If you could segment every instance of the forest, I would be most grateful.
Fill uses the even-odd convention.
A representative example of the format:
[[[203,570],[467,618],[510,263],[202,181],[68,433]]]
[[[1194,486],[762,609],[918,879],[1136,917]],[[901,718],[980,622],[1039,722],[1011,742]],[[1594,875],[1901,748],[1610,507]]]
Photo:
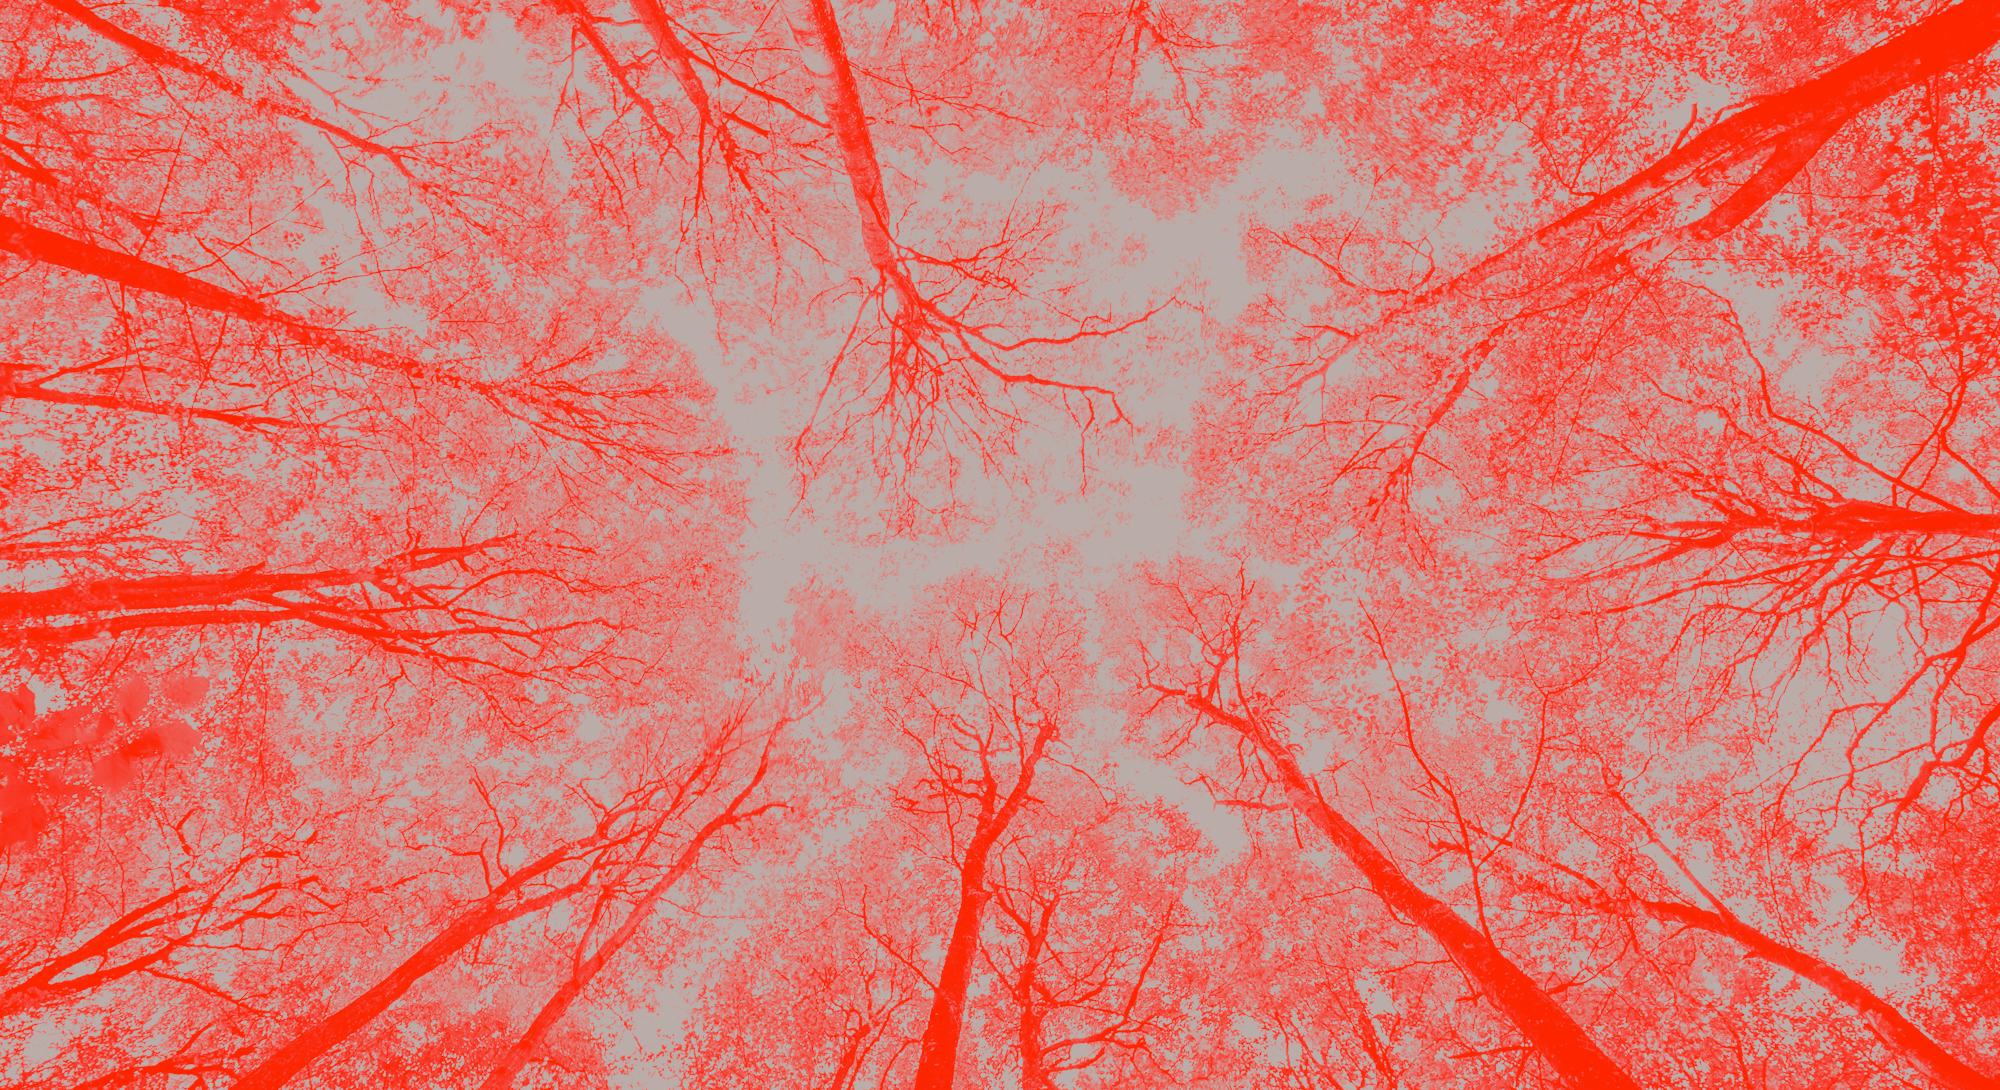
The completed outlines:
[[[0,0],[0,1086],[25,1090],[1422,1090],[2000,1090],[2000,0]]]

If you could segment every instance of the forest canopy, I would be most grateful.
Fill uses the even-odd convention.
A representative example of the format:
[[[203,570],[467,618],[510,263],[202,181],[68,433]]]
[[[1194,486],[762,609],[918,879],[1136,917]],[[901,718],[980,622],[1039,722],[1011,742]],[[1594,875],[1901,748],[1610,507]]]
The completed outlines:
[[[2000,157],[2000,0],[1262,2],[1214,0],[6,0],[0,28],[0,1085],[32,1090],[348,1088],[874,1090],[2000,1088]]]

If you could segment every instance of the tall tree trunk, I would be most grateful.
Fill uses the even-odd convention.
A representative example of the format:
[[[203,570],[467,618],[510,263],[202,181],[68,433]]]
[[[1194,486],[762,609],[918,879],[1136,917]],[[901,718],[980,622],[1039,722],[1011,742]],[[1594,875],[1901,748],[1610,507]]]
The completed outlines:
[[[831,0],[787,0],[793,27],[812,67],[856,205],[863,242],[870,261],[880,276],[900,292],[911,290],[903,273],[890,226],[891,219],[883,178],[854,73],[845,48]]]
[[[310,1064],[375,1019],[417,983],[476,940],[510,922],[579,893],[582,883],[569,884],[517,902],[508,903],[527,883],[574,857],[576,849],[567,845],[525,867],[456,918],[370,988],[321,1021],[290,1039],[234,1084],[234,1090],[276,1090],[304,1071]]]
[[[1022,1090],[1053,1090],[1054,1085],[1049,1072],[1045,1054],[1043,1014],[1035,993],[1039,984],[1038,973],[1042,944],[1042,935],[1025,937],[1025,950],[1016,989],[1016,1001],[1020,1011],[1017,1029],[1022,1068]]]
[[[476,390],[477,384],[454,380],[417,361],[364,344],[340,331],[305,320],[263,300],[209,282],[166,266],[90,242],[71,238],[0,213],[0,251],[66,269],[138,291],[173,299],[198,309],[280,329],[302,345],[330,350],[343,358],[405,378]]]
[[[760,784],[767,766],[761,762],[755,776],[721,811],[698,830],[659,879],[645,891],[617,927],[587,958],[580,959],[542,1006],[520,1037],[509,1047],[480,1085],[480,1090],[508,1090],[524,1068],[534,1059],[552,1030],[563,1020],[577,999],[617,955],[639,933],[652,916],[662,898],[691,872],[706,844],[729,827],[773,809],[775,804],[744,811],[740,808]]]
[[[920,1045],[913,1090],[949,1090],[953,1085],[958,1047],[962,1031],[965,999],[969,988],[970,971],[978,950],[981,918],[990,893],[984,886],[985,848],[981,848],[962,865],[958,905]]]
[[[1018,779],[998,807],[984,816],[969,842],[961,865],[958,906],[920,1046],[912,1090],[952,1090],[971,969],[979,948],[981,916],[991,893],[986,887],[985,872],[992,849],[1027,801],[1037,765],[1055,734],[1054,722],[1044,721],[1023,760]]]
[[[633,0],[633,6],[662,60],[668,67],[696,115],[700,127],[697,134],[698,141],[713,129],[727,154],[733,154],[733,143],[724,124],[717,117],[707,90],[695,68],[695,58],[686,45],[680,40],[659,0]]]
[[[0,213],[0,250],[142,292],[176,300],[189,306],[277,329],[299,345],[324,350],[369,370],[383,373],[396,385],[453,390],[478,399],[556,440],[577,444],[602,457],[616,449],[632,450],[632,440],[621,431],[627,424],[593,403],[589,394],[566,382],[520,391],[456,372],[435,362],[381,347],[365,334],[315,323],[256,297],[218,285],[161,264],[48,230]]]
[[[42,590],[0,592],[0,631],[30,644],[52,647],[101,635],[156,628],[225,624],[268,624],[299,619],[341,632],[380,632],[379,625],[366,622],[351,603],[297,596],[333,588],[379,586],[386,580],[464,560],[492,548],[494,540],[464,546],[416,550],[384,561],[371,569],[275,572],[254,568],[233,571],[90,580]]]
[[[1985,1075],[1948,1051],[1893,1006],[1858,981],[1822,959],[1770,937],[1730,913],[1683,904],[1648,900],[1639,902],[1645,911],[1658,919],[1692,927],[1732,940],[1752,955],[1782,967],[1814,983],[1862,1016],[1892,1051],[1951,1090],[2000,1090],[2000,1079]]]
[[[1392,311],[1358,333],[1332,358],[1306,375],[1338,374],[1357,356],[1394,347],[1456,364],[1446,394],[1428,417],[1433,426],[1464,392],[1498,330],[1526,313],[1546,313],[1587,297],[1632,268],[1662,261],[1686,241],[1713,239],[1744,221],[1784,188],[1842,126],[1891,96],[1988,53],[2000,39],[2000,2],[1967,0],[1787,91],[1753,100],[1602,194]]]
[[[1182,693],[1190,708],[1236,731],[1258,748],[1277,770],[1280,784],[1292,809],[1307,818],[1362,875],[1371,889],[1392,911],[1406,917],[1437,941],[1492,1005],[1504,1015],[1573,1090],[1639,1090],[1638,1085],[1547,992],[1503,953],[1489,936],[1409,879],[1392,859],[1327,802],[1288,750],[1279,745],[1255,720],[1228,712],[1200,695]]]

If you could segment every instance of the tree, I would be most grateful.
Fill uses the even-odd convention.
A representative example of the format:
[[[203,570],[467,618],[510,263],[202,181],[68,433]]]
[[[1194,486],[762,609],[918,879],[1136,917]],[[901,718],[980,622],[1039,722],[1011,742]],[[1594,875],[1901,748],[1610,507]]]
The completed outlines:
[[[1356,226],[1327,239],[1267,232],[1267,244],[1331,277],[1334,298],[1354,301],[1297,332],[1307,357],[1289,366],[1274,360],[1264,389],[1239,381],[1247,399],[1242,414],[1222,417],[1214,438],[1217,459],[1250,460],[1265,448],[1295,446],[1329,478],[1359,487],[1363,508],[1406,495],[1431,438],[1490,366],[1504,367],[1547,326],[1599,321],[1634,304],[1629,298],[1599,305],[1611,292],[1644,299],[1651,282],[1744,223],[1782,192],[1836,135],[1883,102],[1983,57],[2000,38],[2000,21],[1985,3],[1952,6],[1786,90],[1759,96],[1692,135],[1693,117],[1667,151],[1588,200],[1434,285],[1435,261],[1427,260],[1409,287],[1377,287],[1347,264]],[[1345,384],[1361,374],[1374,384],[1358,392]],[[1382,402],[1411,404],[1408,412]]]
[[[646,833],[639,858],[595,891],[584,934],[579,939],[566,974],[518,1038],[506,1048],[481,1085],[484,1090],[507,1090],[540,1052],[583,993],[621,951],[640,934],[666,894],[682,884],[694,870],[704,851],[725,832],[783,808],[781,801],[752,804],[770,769],[773,749],[794,712],[786,708],[777,723],[763,731],[763,738],[745,737],[741,721],[729,723],[704,745],[693,768],[676,791],[669,812],[682,810],[701,794],[728,794],[722,804],[688,834],[668,863],[649,867],[658,874],[644,873],[640,866],[659,831],[657,826]],[[747,776],[738,786],[724,777],[727,765],[745,748],[757,751]],[[600,939],[591,934],[616,903],[628,897],[631,901],[621,921]],[[594,947],[585,955],[586,943]]]
[[[950,877],[952,905],[911,1083],[920,1090],[948,1090],[954,1084],[973,973],[977,967],[993,891],[991,872],[1008,831],[1037,803],[1037,780],[1058,751],[1066,723],[1078,712],[1081,631],[1066,606],[1007,586],[969,580],[940,588],[935,605],[873,661],[912,751],[913,775],[898,791],[897,806],[917,821],[937,822],[942,838],[941,864]]]
[[[501,870],[498,882],[379,980],[324,1019],[301,1030],[238,1079],[237,1086],[277,1088],[289,1082],[321,1056],[381,1014],[421,980],[469,946],[514,921],[587,894],[595,894],[600,909],[635,871],[656,867],[657,844],[670,822],[682,819],[706,794],[729,793],[726,803],[695,829],[616,931],[564,983],[523,1038],[510,1048],[488,1081],[504,1086],[533,1056],[550,1029],[607,959],[629,940],[659,897],[691,872],[703,849],[717,834],[770,808],[743,808],[762,781],[781,723],[767,730],[763,750],[747,780],[739,786],[729,781],[731,760],[747,741],[744,721],[735,718],[722,724],[684,766],[628,792],[601,812],[586,837],[560,845],[520,866]],[[604,885],[603,871],[616,871],[620,885]]]
[[[1188,584],[1178,585],[1169,577],[1154,576],[1158,603],[1152,607],[1168,633],[1159,650],[1144,652],[1141,684],[1165,702],[1182,705],[1196,722],[1233,733],[1238,763],[1246,779],[1274,786],[1297,817],[1317,829],[1391,911],[1408,919],[1441,945],[1482,995],[1512,1023],[1568,1085],[1576,1086],[1637,1086],[1634,1080],[1549,993],[1497,946],[1489,932],[1467,921],[1458,911],[1411,880],[1401,866],[1328,800],[1322,788],[1304,771],[1291,747],[1275,731],[1274,719],[1282,714],[1245,665],[1246,643],[1257,638],[1261,625],[1252,610],[1253,587],[1240,575],[1236,586],[1187,570]],[[1185,737],[1192,728],[1182,727],[1176,733]]]
[[[1160,983],[1176,959],[1185,922],[1174,879],[1176,865],[1186,861],[1165,853],[1161,873],[1141,862],[1164,846],[1142,820],[1110,800],[1062,799],[1068,829],[1036,829],[1020,837],[994,878],[991,905],[1002,920],[1003,944],[989,943],[981,952],[1012,1004],[1023,1090],[1048,1090],[1062,1080],[1073,1084],[1093,1076],[1113,1085],[1121,1076],[1140,1079],[1169,1072],[1152,1053],[1159,1038],[1161,1052],[1171,1052],[1174,1014]],[[1174,820],[1170,813],[1154,818],[1164,825]]]
[[[1019,420],[1009,402],[1018,393],[1056,404],[1081,428],[1126,422],[1116,394],[1109,386],[1048,375],[1014,360],[1031,351],[1085,345],[1131,329],[1145,318],[1087,314],[1071,329],[1055,333],[1009,332],[1012,322],[980,316],[978,307],[1027,297],[1013,269],[1048,235],[1045,211],[1006,216],[998,239],[978,245],[963,256],[933,255],[899,242],[875,140],[838,19],[830,0],[792,0],[786,8],[804,67],[812,74],[853,202],[857,226],[873,279],[864,283],[857,315],[816,403],[813,423],[797,442],[800,456],[815,472],[827,456],[825,447],[840,445],[879,415],[884,435],[867,443],[876,471],[895,489],[921,494],[928,471],[941,473],[948,489],[965,459],[990,467],[1011,450]],[[866,355],[880,352],[879,367]]]

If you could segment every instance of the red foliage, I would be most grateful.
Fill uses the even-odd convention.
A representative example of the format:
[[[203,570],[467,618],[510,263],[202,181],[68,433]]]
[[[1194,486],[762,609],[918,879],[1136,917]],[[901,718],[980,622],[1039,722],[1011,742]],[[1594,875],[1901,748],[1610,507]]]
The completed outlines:
[[[876,1089],[2000,1087],[2000,765],[2000,216],[1999,2],[1254,3],[1249,0],[29,0],[0,7],[0,1042],[0,1085],[35,1090],[399,1086]]]

